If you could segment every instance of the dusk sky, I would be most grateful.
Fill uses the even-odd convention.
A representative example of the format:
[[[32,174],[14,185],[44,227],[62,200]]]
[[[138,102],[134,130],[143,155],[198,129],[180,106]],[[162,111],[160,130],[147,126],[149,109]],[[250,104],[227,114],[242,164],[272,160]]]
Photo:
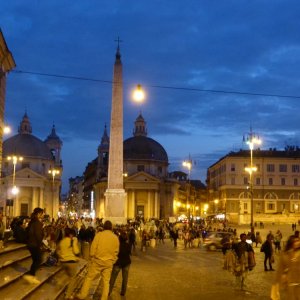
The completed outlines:
[[[26,109],[31,122],[34,135],[43,140],[48,136],[54,123],[58,134],[63,142],[63,191],[67,190],[68,178],[82,175],[87,164],[97,156],[97,150],[106,122],[109,128],[111,107],[112,75],[118,36],[123,41],[120,45],[123,68],[124,92],[124,138],[131,137],[135,120],[141,110],[147,124],[148,136],[158,141],[168,153],[170,166],[169,170],[184,170],[181,164],[190,154],[194,164],[190,178],[205,181],[207,167],[229,152],[245,148],[241,137],[249,132],[250,125],[263,140],[262,149],[275,148],[282,149],[287,145],[300,145],[300,2],[287,0],[251,1],[210,0],[136,1],[129,0],[89,1],[66,0],[36,1],[0,0],[1,6],[0,26],[17,66],[15,71],[49,74],[88,79],[84,80],[14,72],[9,73],[7,83],[5,121],[12,126],[15,134]],[[139,82],[147,92],[146,101],[139,106],[131,100],[131,91]]]

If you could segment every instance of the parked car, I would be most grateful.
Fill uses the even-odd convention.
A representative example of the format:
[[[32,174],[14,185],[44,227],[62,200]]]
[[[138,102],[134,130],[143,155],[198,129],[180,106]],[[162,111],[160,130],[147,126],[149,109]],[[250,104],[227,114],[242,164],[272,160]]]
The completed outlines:
[[[233,234],[230,232],[226,232],[214,231],[212,232],[208,232],[206,236],[203,240],[203,245],[208,249],[206,250],[212,251],[223,248],[222,247],[222,245],[221,241],[222,241],[224,237],[229,236],[230,240],[233,240]]]

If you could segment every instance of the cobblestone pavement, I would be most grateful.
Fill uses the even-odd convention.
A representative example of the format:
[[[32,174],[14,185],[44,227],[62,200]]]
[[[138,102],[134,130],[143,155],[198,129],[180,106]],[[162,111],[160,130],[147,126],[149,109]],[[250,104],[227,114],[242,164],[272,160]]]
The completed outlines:
[[[245,291],[241,291],[235,277],[228,271],[222,269],[223,265],[223,256],[221,251],[209,252],[203,247],[198,248],[184,249],[182,241],[179,241],[178,248],[174,249],[172,242],[166,239],[165,244],[159,244],[154,248],[148,247],[146,252],[142,252],[137,248],[136,254],[132,256],[132,263],[129,276],[127,295],[124,298],[119,295],[121,283],[121,275],[120,273],[110,299],[115,300],[121,299],[132,300],[167,300],[171,299],[194,300],[204,299],[209,300],[227,299],[234,300],[246,300],[250,299],[265,300],[269,299],[271,285],[274,277],[274,272],[264,272],[263,261],[264,255],[260,251],[260,247],[254,248],[257,266],[247,275]],[[273,233],[278,229],[282,230],[285,241],[292,233],[290,225],[268,225],[263,229],[259,229],[264,240],[267,234],[271,229]],[[238,233],[247,232],[249,227],[240,225],[237,229]],[[274,268],[276,269],[276,260],[278,263],[279,255],[276,255]]]

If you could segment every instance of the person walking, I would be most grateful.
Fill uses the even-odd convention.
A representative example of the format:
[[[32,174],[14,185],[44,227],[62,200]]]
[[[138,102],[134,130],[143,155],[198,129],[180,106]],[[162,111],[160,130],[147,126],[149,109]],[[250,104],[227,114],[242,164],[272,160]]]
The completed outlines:
[[[114,287],[115,282],[120,271],[122,270],[122,283],[120,295],[125,297],[127,286],[128,278],[131,261],[130,254],[131,256],[131,247],[127,240],[128,240],[126,232],[122,231],[120,234],[119,239],[120,245],[119,249],[118,258],[116,262],[113,266],[113,267],[110,280],[109,295],[111,294]]]
[[[274,252],[272,242],[273,244],[273,240],[271,235],[268,235],[266,241],[262,244],[261,249],[260,251],[264,253],[265,254],[264,263],[264,270],[267,271],[274,271],[273,266],[272,268],[272,264],[274,261]],[[267,267],[267,261],[269,264],[269,270]]]
[[[256,248],[258,244],[262,244],[262,239],[260,235],[260,232],[256,232],[255,238]]]
[[[291,236],[288,240],[285,248],[281,255],[276,273],[275,280],[272,286],[271,291],[271,300],[280,300],[280,296],[282,296],[282,294],[286,294],[287,298],[285,299],[294,300],[300,300],[300,245],[300,239],[295,237],[296,236]]]
[[[129,242],[130,248],[131,246],[131,252],[132,250],[135,254],[136,248],[136,233],[134,227],[130,228],[128,236]]]
[[[41,250],[43,238],[43,225],[42,220],[44,215],[44,211],[42,208],[36,207],[31,215],[31,219],[26,230],[27,232],[27,246],[30,252],[32,260],[32,264],[30,268],[29,274],[24,274],[23,278],[30,283],[35,284],[39,284],[40,282],[36,277],[36,272],[40,265],[42,260],[42,250]]]
[[[281,241],[283,236],[282,235],[281,231],[279,230],[278,229],[274,237],[275,253],[276,251],[280,252],[281,248]]]
[[[103,284],[103,289],[102,293],[101,300],[107,300],[109,292],[109,283],[111,275],[113,264],[117,261],[119,249],[119,240],[117,236],[112,231],[112,224],[108,219],[103,226],[103,231],[97,233],[91,245],[90,254],[90,263],[88,269],[88,271],[79,294],[76,295],[75,299],[84,299],[87,297],[90,287],[92,283],[95,279],[100,274]]]
[[[58,246],[56,252],[59,258],[61,264],[66,273],[71,279],[68,285],[65,295],[65,299],[72,299],[72,293],[74,290],[76,284],[76,280],[77,264],[76,264],[79,260],[78,256],[80,252],[75,230],[67,227],[65,229],[65,237],[60,241]]]
[[[174,248],[177,248],[177,241],[179,236],[178,233],[178,229],[174,228],[171,232],[172,232],[172,237],[174,245]]]
[[[254,252],[252,246],[246,242],[247,236],[244,232],[240,236],[241,241],[237,243],[233,243],[232,248],[236,255],[236,262],[234,268],[234,274],[236,277],[241,288],[242,290],[244,287],[245,280],[248,270],[252,270],[255,265]]]

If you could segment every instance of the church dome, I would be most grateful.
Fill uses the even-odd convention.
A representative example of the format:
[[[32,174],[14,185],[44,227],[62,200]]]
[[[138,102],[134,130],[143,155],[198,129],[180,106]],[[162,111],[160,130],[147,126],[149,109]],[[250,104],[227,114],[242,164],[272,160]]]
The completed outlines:
[[[152,160],[159,161],[168,162],[168,158],[167,154],[165,150],[159,143],[152,139],[145,136],[135,136],[130,138],[129,138],[124,141],[124,160],[136,159],[147,160]]]
[[[3,155],[4,157],[15,154],[26,157],[33,157],[45,159],[50,160],[54,160],[50,150],[44,142],[36,137],[32,135],[32,129],[27,113],[25,113],[19,127],[19,134],[9,138],[3,142]]]
[[[3,142],[3,156],[5,157],[14,154],[20,155],[26,157],[33,157],[45,159],[49,160],[53,160],[52,154],[49,149],[43,141],[34,136],[30,134],[18,134],[8,139]]]
[[[124,148],[124,160],[132,159],[141,160],[150,160],[166,162],[168,163],[168,158],[167,154],[165,150],[159,143],[152,139],[147,136],[147,132],[146,123],[141,113],[140,113],[135,122],[135,127],[133,133],[134,136],[124,141],[123,150]]]

